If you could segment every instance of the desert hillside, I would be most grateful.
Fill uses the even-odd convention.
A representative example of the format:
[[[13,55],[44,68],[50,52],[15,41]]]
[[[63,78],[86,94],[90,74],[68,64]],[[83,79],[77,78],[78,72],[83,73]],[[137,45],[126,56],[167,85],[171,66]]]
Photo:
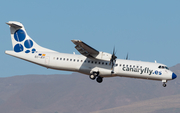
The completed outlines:
[[[0,111],[3,113],[67,113],[87,113],[91,112],[98,113],[118,113],[119,111],[129,113],[133,111],[136,113],[140,113],[141,110],[145,113],[167,113],[164,111],[168,111],[172,113],[180,110],[180,76],[180,63],[170,68],[178,75],[177,79],[168,82],[166,88],[162,87],[162,83],[159,81],[142,80],[138,79],[126,78],[119,77],[111,78],[105,78],[102,84],[100,84],[95,81],[90,80],[88,76],[83,74],[75,73],[68,75],[32,75],[16,76],[4,78],[0,78]]]

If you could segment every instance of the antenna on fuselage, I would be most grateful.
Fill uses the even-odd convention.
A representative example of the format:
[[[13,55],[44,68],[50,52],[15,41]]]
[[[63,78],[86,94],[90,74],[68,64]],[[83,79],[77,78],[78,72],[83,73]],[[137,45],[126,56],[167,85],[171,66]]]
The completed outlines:
[[[123,59],[128,60],[129,60],[129,57],[128,52],[125,58]]]
[[[128,54],[127,52],[126,60],[130,59],[128,58]]]

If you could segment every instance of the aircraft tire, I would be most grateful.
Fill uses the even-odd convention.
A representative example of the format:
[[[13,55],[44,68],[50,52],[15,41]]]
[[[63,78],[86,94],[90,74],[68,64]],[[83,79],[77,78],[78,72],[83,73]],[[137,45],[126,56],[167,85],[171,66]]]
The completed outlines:
[[[103,78],[99,76],[96,80],[99,84],[100,83],[103,81]]]
[[[95,76],[98,76],[99,74],[99,72],[93,72],[94,77]]]
[[[163,87],[166,87],[166,83],[163,83]]]
[[[96,76],[92,74],[90,76],[89,74],[89,78],[92,80],[95,80],[96,78]]]

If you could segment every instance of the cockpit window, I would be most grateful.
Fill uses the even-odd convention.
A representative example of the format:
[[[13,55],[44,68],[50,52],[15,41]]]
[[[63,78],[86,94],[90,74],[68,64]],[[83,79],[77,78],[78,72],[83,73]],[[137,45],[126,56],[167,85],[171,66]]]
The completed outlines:
[[[164,67],[168,70],[170,69],[168,67]]]
[[[166,69],[168,70],[170,69],[166,66],[161,66],[161,64],[158,68],[162,69]]]

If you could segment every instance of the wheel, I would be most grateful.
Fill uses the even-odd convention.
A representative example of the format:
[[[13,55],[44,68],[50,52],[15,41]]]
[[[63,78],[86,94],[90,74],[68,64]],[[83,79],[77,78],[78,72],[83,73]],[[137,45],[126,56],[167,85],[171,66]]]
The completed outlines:
[[[90,74],[89,78],[90,76],[90,79],[95,80],[96,78],[99,74],[99,72],[92,72],[94,73]]]
[[[96,76],[92,74],[90,75],[89,76],[91,80],[95,80],[96,78]]]
[[[166,83],[163,83],[163,87],[166,87]]]
[[[99,84],[100,83],[103,81],[103,78],[99,76],[96,80]]]
[[[93,72],[94,77],[95,76],[98,76],[99,74],[99,72]]]

